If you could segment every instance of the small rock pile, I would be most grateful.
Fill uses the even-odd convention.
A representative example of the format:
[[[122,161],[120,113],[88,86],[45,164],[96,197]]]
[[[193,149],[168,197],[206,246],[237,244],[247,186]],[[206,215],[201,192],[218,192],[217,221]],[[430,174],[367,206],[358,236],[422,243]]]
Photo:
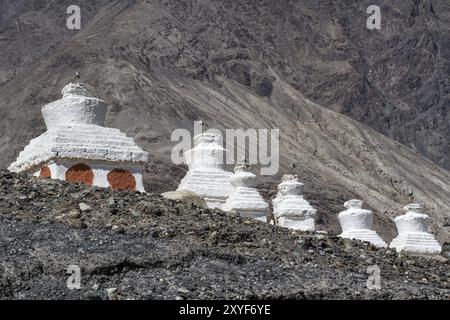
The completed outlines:
[[[216,209],[210,209],[187,202],[165,199],[161,196],[78,185],[59,181],[38,179],[27,175],[0,171],[0,295],[0,299],[254,299],[443,299],[450,297],[450,271],[447,253],[429,258],[397,254],[393,249],[377,248],[366,242],[353,241],[332,235],[294,231],[277,227]],[[70,290],[66,285],[70,274],[66,274],[67,267],[77,265],[81,271],[81,289]],[[369,278],[368,267],[377,265],[380,269],[381,289],[368,289],[367,282]]]

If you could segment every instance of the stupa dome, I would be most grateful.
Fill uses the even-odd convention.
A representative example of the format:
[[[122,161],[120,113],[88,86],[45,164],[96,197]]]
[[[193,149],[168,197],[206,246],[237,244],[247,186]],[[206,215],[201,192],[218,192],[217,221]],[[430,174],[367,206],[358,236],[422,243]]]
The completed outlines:
[[[282,177],[282,181],[278,186],[279,193],[284,196],[287,195],[301,195],[303,188],[304,184],[299,181],[297,175],[285,175]]]
[[[409,204],[403,208],[406,213],[405,215],[399,216],[394,219],[394,221],[396,224],[399,234],[410,232],[428,232],[430,221],[430,217],[427,215],[420,212],[424,208],[419,204]]]
[[[363,200],[352,199],[344,203],[344,207],[348,208],[347,210],[339,214],[339,219],[343,232],[356,229],[371,229],[373,221],[373,214],[370,210],[362,209]]]
[[[236,165],[234,169],[235,174],[230,178],[230,183],[235,187],[251,187],[251,188],[255,186],[257,179],[256,175],[248,171],[247,170],[247,165]]]
[[[41,111],[48,130],[54,129],[59,126],[79,124],[88,124],[103,126],[105,122],[107,107],[103,100],[98,99],[91,96],[85,84],[77,84],[71,83],[66,85],[62,91],[62,99],[55,101],[44,106]]]

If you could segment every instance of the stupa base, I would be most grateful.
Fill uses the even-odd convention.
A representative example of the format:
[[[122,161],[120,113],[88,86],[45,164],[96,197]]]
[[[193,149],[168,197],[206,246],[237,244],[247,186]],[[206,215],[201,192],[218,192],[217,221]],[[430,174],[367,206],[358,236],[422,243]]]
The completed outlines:
[[[315,230],[315,222],[314,218],[310,218],[296,219],[282,217],[278,219],[278,226],[295,230],[304,231],[310,231],[314,232]]]
[[[209,209],[219,209],[223,210],[225,205],[226,199],[224,198],[220,199],[216,198],[211,198],[205,197],[203,198],[207,205]]]
[[[353,230],[346,232],[343,233],[339,235],[340,237],[348,239],[364,241],[370,242],[372,244],[377,247],[383,248],[387,247],[387,245],[382,239],[375,231],[367,229],[361,229],[359,230]]]
[[[390,248],[395,248],[397,252],[404,252],[413,254],[430,255],[440,254],[442,249],[441,245],[437,241],[432,234],[424,232],[417,232],[413,233],[408,233],[400,235],[391,241]]]
[[[221,169],[211,168],[205,169],[194,169],[188,172],[181,182],[177,190],[187,190],[195,193],[204,199],[209,208],[214,209],[223,209],[227,198],[232,189],[232,185],[228,182],[232,174]]]

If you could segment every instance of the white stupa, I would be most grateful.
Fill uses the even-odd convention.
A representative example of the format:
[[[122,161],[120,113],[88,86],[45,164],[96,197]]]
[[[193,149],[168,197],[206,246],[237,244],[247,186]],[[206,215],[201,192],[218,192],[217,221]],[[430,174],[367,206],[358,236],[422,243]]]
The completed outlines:
[[[387,247],[387,245],[376,232],[372,230],[373,218],[373,212],[362,208],[363,201],[354,199],[344,203],[344,206],[348,209],[338,214],[338,218],[343,231],[339,236],[343,238],[351,239],[355,239],[363,241],[367,241],[378,247]]]
[[[315,231],[315,220],[316,210],[301,196],[303,184],[298,179],[297,175],[284,175],[282,179],[282,183],[278,185],[278,192],[277,196],[273,201],[273,207],[275,222],[278,226],[304,231]]]
[[[226,211],[230,211],[234,210],[244,217],[254,218],[255,219],[263,222],[267,222],[267,216],[269,205],[262,197],[255,186],[257,178],[256,175],[250,172],[246,171],[248,167],[247,165],[239,165],[235,167],[235,174],[230,179],[233,189],[225,203],[224,210]]]
[[[184,156],[189,168],[188,172],[179,185],[178,190],[184,190],[191,191],[202,197],[210,208],[216,208],[223,209],[225,202],[233,188],[230,182],[230,178],[234,174],[224,170],[224,162],[226,150],[219,144],[221,135],[212,133],[203,133],[194,137],[194,148],[186,152]]]
[[[104,127],[107,108],[104,101],[91,97],[85,85],[69,83],[62,91],[62,99],[50,103],[41,108],[47,129],[45,133],[31,141],[29,145],[20,153],[16,161],[10,165],[9,170],[15,172],[30,172],[36,176],[82,183],[95,186],[134,190],[144,192],[142,177],[142,168],[148,159],[148,154],[135,144],[134,140],[117,129]]]
[[[428,215],[421,213],[422,207],[420,204],[410,204],[404,207],[404,209],[407,213],[394,219],[399,235],[390,242],[390,247],[395,248],[397,252],[403,252],[415,254],[440,254],[442,249],[440,245],[432,234],[428,232],[430,218]]]

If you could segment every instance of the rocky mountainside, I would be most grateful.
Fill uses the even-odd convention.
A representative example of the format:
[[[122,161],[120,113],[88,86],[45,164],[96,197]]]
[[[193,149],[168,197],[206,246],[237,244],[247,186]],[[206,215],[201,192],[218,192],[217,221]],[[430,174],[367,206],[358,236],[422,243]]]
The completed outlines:
[[[0,41],[2,53],[0,57],[0,165],[5,168],[30,140],[45,130],[40,114],[41,105],[59,98],[61,88],[79,72],[82,81],[92,86],[96,95],[109,103],[108,125],[119,128],[135,138],[152,156],[145,177],[147,190],[158,192],[174,190],[186,169],[174,166],[170,161],[171,133],[176,128],[192,128],[193,120],[203,120],[206,128],[279,128],[281,132],[281,167],[279,175],[261,180],[261,186],[268,200],[275,194],[274,185],[283,173],[298,173],[306,185],[305,195],[319,211],[318,224],[325,230],[337,231],[336,213],[342,210],[342,203],[352,197],[362,198],[376,213],[376,228],[389,240],[396,234],[391,218],[399,214],[403,205],[415,201],[423,203],[434,220],[433,230],[441,241],[449,241],[450,173],[442,167],[449,168],[448,63],[448,0],[387,2],[381,6],[383,21],[381,31],[366,30],[366,9],[370,1],[257,1],[176,0],[114,1],[78,1],[82,14],[82,30],[70,32],[66,27],[66,10],[71,1],[6,0],[0,4]]]
[[[366,243],[340,239],[333,234],[299,233],[223,212],[195,206],[191,203],[167,200],[158,195],[113,191],[101,188],[90,188],[75,184],[40,179],[0,171],[0,295],[0,299],[274,299],[285,298],[308,299],[447,299],[450,295],[448,247],[442,255],[427,258],[399,255],[390,249],[378,249]],[[68,290],[66,268],[76,265],[81,269],[81,289]],[[369,265],[380,267],[381,290],[370,290],[367,286]]]

